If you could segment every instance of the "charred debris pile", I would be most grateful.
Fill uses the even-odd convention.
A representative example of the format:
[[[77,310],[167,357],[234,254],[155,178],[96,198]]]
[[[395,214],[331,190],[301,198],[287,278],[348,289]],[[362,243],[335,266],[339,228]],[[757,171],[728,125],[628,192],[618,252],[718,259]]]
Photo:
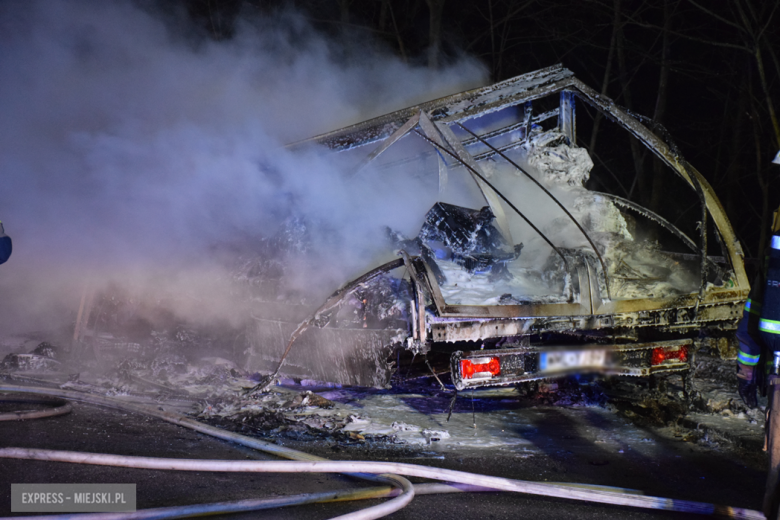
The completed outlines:
[[[575,377],[527,383],[494,395],[489,392],[463,393],[458,397],[447,375],[417,375],[408,379],[397,378],[391,390],[348,388],[311,380],[281,379],[280,384],[261,394],[250,392],[261,374],[250,374],[226,359],[206,356],[189,362],[183,351],[169,345],[167,353],[144,358],[134,354],[98,368],[94,362],[74,362],[70,351],[42,341],[30,351],[8,353],[0,364],[3,380],[14,383],[44,385],[158,404],[166,408],[185,412],[202,421],[248,435],[299,442],[321,442],[334,446],[424,446],[449,434],[446,430],[429,430],[416,425],[396,414],[397,420],[381,427],[373,419],[375,414],[384,415],[388,411],[359,404],[369,395],[412,395],[430,401],[429,409],[440,414],[453,406],[463,414],[476,405],[478,410],[490,409],[492,401],[516,400],[521,406],[606,407],[642,426],[672,427],[683,440],[713,443],[704,433],[683,420],[688,413],[703,414],[737,423],[759,424],[763,422],[762,410],[746,410],[738,396],[728,346],[704,343],[694,359],[694,371],[687,395],[683,379],[676,375],[648,379]],[[35,346],[36,340],[27,340],[27,346]],[[179,349],[186,349],[186,342],[182,342]]]

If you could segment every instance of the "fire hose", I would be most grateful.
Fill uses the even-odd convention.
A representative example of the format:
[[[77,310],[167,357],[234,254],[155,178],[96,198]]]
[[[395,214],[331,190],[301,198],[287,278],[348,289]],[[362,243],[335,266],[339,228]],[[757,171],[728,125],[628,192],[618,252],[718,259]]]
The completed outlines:
[[[21,397],[9,398],[6,397],[1,400],[5,402],[52,405],[56,407],[42,410],[20,411],[9,412],[0,414],[0,421],[25,420],[64,415],[72,411],[72,405],[68,402],[62,399],[57,398],[53,399],[39,398]]]
[[[162,470],[195,471],[296,473],[342,473],[393,485],[395,489],[386,487],[357,491],[332,492],[274,499],[256,500],[166,508],[162,511],[144,510],[135,512],[80,515],[57,515],[37,518],[76,518],[108,520],[151,518],[173,518],[218,512],[241,511],[298,504],[396,496],[389,501],[337,518],[355,520],[367,520],[381,517],[403,508],[417,494],[469,491],[506,491],[615,505],[744,519],[764,519],[764,514],[758,511],[706,503],[633,494],[607,487],[546,483],[517,480],[404,463],[356,461],[333,461],[213,427],[174,413],[112,398],[59,389],[5,385],[0,385],[0,391],[45,395],[76,400],[156,417],[219,438],[292,460],[288,461],[249,461],[170,459],[7,447],[0,449],[0,458],[10,458],[66,462]],[[449,485],[412,484],[401,475],[447,481]]]

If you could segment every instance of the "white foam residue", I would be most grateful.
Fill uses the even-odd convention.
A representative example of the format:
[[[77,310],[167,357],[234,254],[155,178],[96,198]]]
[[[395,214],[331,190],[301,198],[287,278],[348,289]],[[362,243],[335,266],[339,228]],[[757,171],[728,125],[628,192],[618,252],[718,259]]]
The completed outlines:
[[[585,149],[564,144],[559,133],[548,132],[534,137],[519,152],[528,172],[558,199],[586,231],[587,237],[547,194],[529,183],[521,172],[491,163],[487,169],[497,180],[504,171],[504,179],[514,179],[502,187],[551,242],[560,248],[581,251],[595,260],[595,253],[588,237],[596,243],[608,267],[611,279],[614,270],[642,256],[627,254],[634,242],[626,221],[619,209],[608,199],[585,188],[583,184],[588,180],[593,163]],[[512,277],[506,279],[479,272],[470,273],[453,261],[437,258],[437,263],[447,280],[441,284],[442,295],[448,304],[475,305],[515,304],[521,302],[546,303],[564,303],[569,296],[563,272],[557,273],[553,271],[563,268],[556,255],[536,232],[529,233],[526,228],[525,235],[513,231],[513,235],[524,236],[525,247],[517,259],[505,264]],[[642,296],[636,289],[641,285],[656,284],[646,295],[665,295],[689,287],[678,280],[651,280],[646,276],[640,284],[634,284],[633,290],[622,278],[611,296],[618,298],[633,298]],[[652,258],[663,263],[667,258],[657,258],[660,253],[656,252]]]
[[[584,187],[594,164],[585,149],[565,144],[562,134],[552,131],[535,135],[523,146],[516,151],[517,161],[568,210],[587,234],[587,238],[553,200],[526,179],[524,174],[513,168],[504,178],[515,180],[501,184],[502,188],[556,247],[574,251],[579,250],[596,264],[596,255],[588,239],[595,242],[607,267],[612,299],[662,298],[695,291],[699,277],[692,272],[693,267],[682,263],[660,249],[657,243],[633,236],[622,212],[611,200]],[[517,300],[560,301],[567,295],[560,279],[550,271],[551,267],[563,268],[554,253],[544,245],[541,236],[527,228],[513,229],[513,236],[523,237],[526,246],[518,260],[507,265],[516,279],[505,282],[489,282],[486,275],[455,274],[442,265],[445,275],[458,279],[441,288],[445,296],[462,303],[483,304],[513,303]],[[512,300],[499,301],[501,294],[512,294]],[[493,176],[499,179],[499,167],[492,165]]]
[[[555,146],[544,146],[540,147],[538,142],[534,147],[534,153],[530,154],[528,160],[529,165],[542,172],[544,180],[549,183],[580,187],[588,180],[590,172],[594,165],[586,150],[562,144]]]
[[[553,288],[543,278],[541,272],[523,267],[519,259],[507,264],[507,268],[512,275],[511,279],[505,280],[490,280],[490,273],[470,273],[453,261],[445,260],[437,260],[437,264],[446,278],[446,282],[440,285],[442,295],[448,304],[473,305],[497,305],[503,303],[511,303],[521,299],[538,301],[542,300],[550,302],[565,301],[563,286]],[[510,295],[511,299],[500,299],[505,295]]]

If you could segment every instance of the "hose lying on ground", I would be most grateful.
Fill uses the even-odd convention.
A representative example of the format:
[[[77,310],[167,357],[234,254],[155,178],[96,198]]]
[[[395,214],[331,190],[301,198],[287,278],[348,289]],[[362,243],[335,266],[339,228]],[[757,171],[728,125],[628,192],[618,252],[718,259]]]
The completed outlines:
[[[402,491],[397,488],[383,487],[373,487],[355,491],[347,490],[314,493],[262,499],[250,499],[234,501],[171,507],[154,508],[131,512],[74,514],[63,514],[16,517],[2,517],[6,520],[19,520],[24,519],[47,520],[165,520],[215,514],[226,514],[278,508],[296,505],[319,503],[328,503],[369,499],[388,498],[396,496]],[[415,496],[420,495],[486,491],[496,491],[491,489],[465,485],[433,484],[415,484]]]
[[[188,418],[180,414],[165,411],[160,407],[156,408],[122,401],[118,399],[60,389],[11,385],[0,385],[0,391],[40,394],[72,399],[108,407],[156,417],[168,422],[189,428],[211,436],[236,443],[284,458],[299,461],[328,461],[326,459],[250,437],[223,430]],[[349,518],[370,520],[384,516],[402,508],[410,502],[414,495],[414,488],[408,480],[394,475],[377,475],[373,473],[349,475],[361,479],[394,486],[399,486],[404,490],[401,494],[384,503],[359,511],[362,515]]]
[[[594,490],[562,485],[523,481],[405,463],[370,461],[248,461],[180,459],[129,456],[24,448],[1,448],[0,458],[13,458],[34,460],[64,462],[158,470],[270,473],[355,473],[359,472],[401,475],[477,485],[498,490],[623,506],[721,516],[745,519],[763,519],[764,515],[757,511],[722,506],[699,502]],[[352,518],[348,515],[339,518]]]
[[[62,399],[56,398],[33,398],[20,396],[12,398],[3,398],[2,401],[6,402],[32,404],[53,405],[55,407],[41,410],[26,410],[0,413],[0,421],[13,421],[34,419],[57,416],[66,414],[72,412],[72,405],[68,402]]]
[[[713,515],[730,518],[763,519],[763,514],[758,511],[703,503],[623,493],[579,486],[530,482],[402,463],[332,461],[249,437],[219,429],[171,412],[109,398],[65,390],[5,385],[0,385],[0,391],[44,394],[73,399],[149,415],[217,437],[296,461],[294,462],[181,460],[177,459],[161,459],[17,448],[0,449],[0,457],[110,465],[141,467],[149,469],[171,469],[191,471],[237,471],[343,473],[363,477],[373,474],[391,473],[396,475],[382,475],[376,479],[386,482],[391,478],[397,484],[398,474],[455,482],[500,490],[625,506]],[[410,501],[415,489],[410,486],[410,492],[403,496]],[[356,516],[348,518],[378,518],[378,516]],[[371,507],[356,513],[368,513]],[[381,505],[388,505],[392,500]]]

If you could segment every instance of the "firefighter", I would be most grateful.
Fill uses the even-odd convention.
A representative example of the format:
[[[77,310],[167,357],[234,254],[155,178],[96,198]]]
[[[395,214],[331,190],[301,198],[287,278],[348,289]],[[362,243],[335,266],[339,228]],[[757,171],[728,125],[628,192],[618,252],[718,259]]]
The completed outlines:
[[[768,383],[769,393],[769,407],[766,428],[766,444],[769,455],[769,469],[763,507],[766,518],[776,518],[780,501],[780,496],[778,484],[780,475],[780,233],[777,227],[773,226],[773,235],[770,245],[764,285],[763,303],[758,324],[759,333],[761,341],[766,348],[766,363],[769,367]]]
[[[750,293],[744,307],[743,316],[738,325],[736,335],[739,345],[737,364],[738,392],[746,406],[752,409],[757,408],[757,381],[758,371],[757,367],[763,350],[763,343],[759,329],[759,323],[761,319],[765,286],[765,270],[762,265],[751,287]]]
[[[768,248],[769,252],[761,265],[744,308],[743,316],[738,325],[736,336],[739,343],[737,373],[739,394],[745,404],[750,408],[757,408],[757,367],[763,348],[767,349],[765,357],[766,363],[774,366],[774,352],[780,352],[780,207],[773,215],[772,232],[773,234]],[[780,364],[775,372],[780,372]]]
[[[4,263],[8,260],[11,255],[12,251],[12,242],[10,237],[5,234],[4,229],[2,222],[0,222],[0,264]]]
[[[749,408],[757,408],[757,392],[758,364],[763,352],[764,363],[759,366],[766,368],[766,377],[761,377],[762,385],[769,395],[765,431],[765,448],[769,456],[769,467],[764,498],[763,511],[767,518],[778,518],[778,511],[780,504],[780,208],[775,211],[771,229],[772,235],[766,256],[753,285],[737,330],[739,348],[737,370],[739,396]],[[773,163],[780,164],[780,151],[773,161]]]
[[[752,313],[748,326],[752,326],[757,315],[758,344],[765,348],[764,352],[768,375],[765,382],[769,396],[766,426],[766,449],[769,455],[769,468],[764,499],[763,509],[767,518],[777,518],[780,501],[780,439],[780,207],[775,213],[772,228],[773,235],[769,245],[767,258],[762,270],[764,275],[754,287],[761,296],[761,304],[760,311],[752,300],[750,308],[759,312]],[[753,384],[752,396],[755,397],[755,384]],[[740,339],[740,353],[742,353],[742,339]],[[755,330],[750,338],[756,339]],[[740,389],[744,385],[740,382]]]
[[[759,361],[762,347],[759,342],[758,326],[762,306],[761,299],[756,293],[758,288],[763,289],[763,285],[757,280],[745,305],[743,316],[738,325],[736,334],[739,344],[739,348],[737,364],[738,392],[747,407],[752,409],[757,408],[757,365]]]
[[[772,237],[770,245],[768,262],[764,287],[763,303],[758,326],[760,337],[769,350],[775,353],[780,353],[780,233],[776,233]]]

